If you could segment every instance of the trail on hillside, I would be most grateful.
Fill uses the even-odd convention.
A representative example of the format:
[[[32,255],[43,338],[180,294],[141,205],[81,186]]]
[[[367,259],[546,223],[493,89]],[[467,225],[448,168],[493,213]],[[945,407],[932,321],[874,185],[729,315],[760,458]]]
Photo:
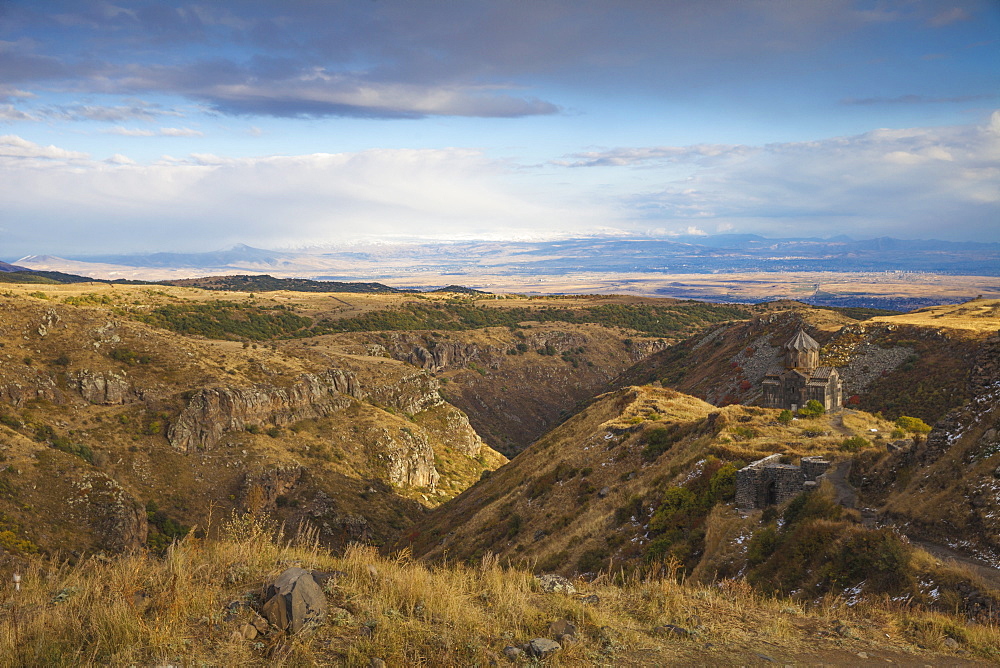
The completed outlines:
[[[924,550],[938,559],[954,561],[967,567],[985,581],[989,586],[1000,590],[1000,570],[988,563],[965,554],[946,546],[906,535],[910,543]],[[837,503],[844,507],[859,510],[863,525],[868,528],[874,528],[877,524],[877,512],[872,508],[858,507],[858,494],[848,480],[854,460],[848,459],[837,463],[824,477],[831,482],[835,490]],[[905,535],[900,526],[892,525]]]

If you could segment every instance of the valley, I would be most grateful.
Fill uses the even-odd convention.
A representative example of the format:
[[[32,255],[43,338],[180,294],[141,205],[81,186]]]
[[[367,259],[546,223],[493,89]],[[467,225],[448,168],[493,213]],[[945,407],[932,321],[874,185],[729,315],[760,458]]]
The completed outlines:
[[[241,661],[361,662],[379,654],[410,663],[403,647],[422,647],[433,666],[481,659],[543,630],[545,616],[569,616],[585,630],[551,662],[653,665],[660,661],[762,661],[760,655],[803,661],[865,656],[904,661],[917,656],[975,663],[1000,656],[994,632],[1000,596],[990,572],[938,556],[950,549],[989,568],[1000,565],[1000,448],[998,404],[1000,300],[981,299],[894,314],[870,308],[820,308],[792,300],[733,305],[625,295],[495,295],[466,290],[431,292],[248,291],[171,285],[5,283],[0,290],[0,569],[33,572],[37,588],[46,562],[66,558],[74,578],[121,566],[143,554],[154,570],[206,545],[204,569],[245,569],[212,597],[231,596],[291,557],[346,573],[329,593],[349,615],[288,646],[274,631],[263,644],[231,640],[223,650]],[[782,359],[782,344],[801,328],[819,342],[821,362],[842,374],[844,410],[797,415],[760,406],[762,378]],[[475,621],[452,639],[475,649],[425,645],[446,620],[483,611],[451,606],[424,617],[426,593],[399,603],[404,579],[493,577],[487,607],[505,605],[512,636],[493,636]],[[737,470],[774,453],[788,466],[814,456],[832,462],[831,480],[790,501],[752,511],[735,506]],[[782,635],[751,636],[747,617],[726,606],[766,607],[797,610]],[[538,591],[534,575],[564,576],[601,603]],[[630,612],[654,588],[659,607]],[[662,637],[663,623],[683,629],[681,640]],[[405,621],[414,637],[403,642],[393,619]],[[865,632],[855,607],[879,620]],[[363,602],[374,583],[388,600]],[[186,651],[146,639],[168,656]],[[200,643],[194,655],[222,659]],[[206,642],[217,632],[187,629]],[[238,526],[257,526],[251,542]],[[281,535],[309,537],[284,546]],[[851,635],[835,631],[850,617]],[[505,595],[502,580],[521,583]]]

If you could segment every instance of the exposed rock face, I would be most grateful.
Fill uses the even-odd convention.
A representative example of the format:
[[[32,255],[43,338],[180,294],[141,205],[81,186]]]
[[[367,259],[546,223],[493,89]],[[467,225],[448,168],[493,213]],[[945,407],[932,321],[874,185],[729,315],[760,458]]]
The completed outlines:
[[[440,476],[435,466],[434,453],[424,433],[417,429],[404,428],[399,430],[393,430],[383,427],[373,427],[361,435],[368,451],[370,460],[386,481],[398,486],[435,488]]]
[[[417,421],[423,429],[454,449],[470,457],[475,457],[479,455],[484,445],[483,440],[470,424],[468,416],[457,408],[447,403],[443,403],[419,415]]]
[[[107,551],[116,553],[137,551],[145,546],[148,533],[147,513],[141,503],[132,496],[115,480],[103,474],[97,473],[88,473],[76,483],[77,493],[74,498],[67,499],[67,503],[74,513],[78,513],[81,519],[92,527],[98,539],[99,546]]]
[[[143,392],[133,387],[125,371],[118,374],[111,372],[101,373],[83,369],[67,381],[69,385],[78,391],[84,399],[93,404],[110,405],[117,405],[141,401],[143,397]]]
[[[18,380],[0,386],[0,400],[18,407],[28,401],[39,399],[49,401],[55,404],[66,404],[66,397],[56,384],[55,380],[46,374],[34,371],[26,367],[28,371]]]
[[[243,494],[242,505],[248,512],[260,512],[266,510],[273,510],[277,505],[278,497],[286,494],[294,488],[300,481],[305,471],[304,466],[283,466],[255,474],[247,473],[242,486]]]
[[[436,379],[424,372],[409,373],[392,383],[376,384],[366,387],[366,396],[375,404],[398,410],[404,413],[412,415],[442,404],[443,400],[438,392],[440,385]]]
[[[429,348],[414,343],[408,354],[403,347],[395,350],[396,356],[424,369],[436,371],[448,368],[464,367],[470,362],[480,362],[492,368],[498,366],[504,351],[494,346],[482,346],[450,341],[433,345]]]
[[[258,385],[248,388],[206,388],[197,392],[168,431],[167,437],[172,446],[183,451],[199,448],[207,449],[215,446],[226,432],[242,430],[248,426],[269,423],[281,425],[308,418],[324,417],[347,407],[350,403],[349,397],[362,398],[363,394],[352,373],[337,369],[331,369],[319,374],[303,374],[291,387],[283,388],[266,385]]]

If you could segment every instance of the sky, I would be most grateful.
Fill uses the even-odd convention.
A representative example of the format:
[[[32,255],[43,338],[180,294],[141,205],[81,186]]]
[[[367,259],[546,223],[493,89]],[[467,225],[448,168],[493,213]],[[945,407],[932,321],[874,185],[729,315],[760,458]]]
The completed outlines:
[[[238,243],[281,250],[376,241],[561,238],[569,236],[752,233],[773,237],[836,236],[1000,241],[1000,0],[225,0],[178,2],[75,0],[0,0],[0,256],[214,250]]]

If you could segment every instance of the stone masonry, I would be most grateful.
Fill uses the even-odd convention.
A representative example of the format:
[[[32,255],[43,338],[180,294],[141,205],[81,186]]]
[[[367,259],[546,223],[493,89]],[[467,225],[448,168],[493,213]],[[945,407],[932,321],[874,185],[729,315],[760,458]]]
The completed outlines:
[[[794,497],[803,491],[815,487],[817,478],[829,468],[831,462],[819,457],[803,457],[799,465],[785,464],[781,462],[782,455],[774,454],[750,464],[737,472],[736,483],[736,502],[738,507],[744,510],[757,509],[781,503]]]

